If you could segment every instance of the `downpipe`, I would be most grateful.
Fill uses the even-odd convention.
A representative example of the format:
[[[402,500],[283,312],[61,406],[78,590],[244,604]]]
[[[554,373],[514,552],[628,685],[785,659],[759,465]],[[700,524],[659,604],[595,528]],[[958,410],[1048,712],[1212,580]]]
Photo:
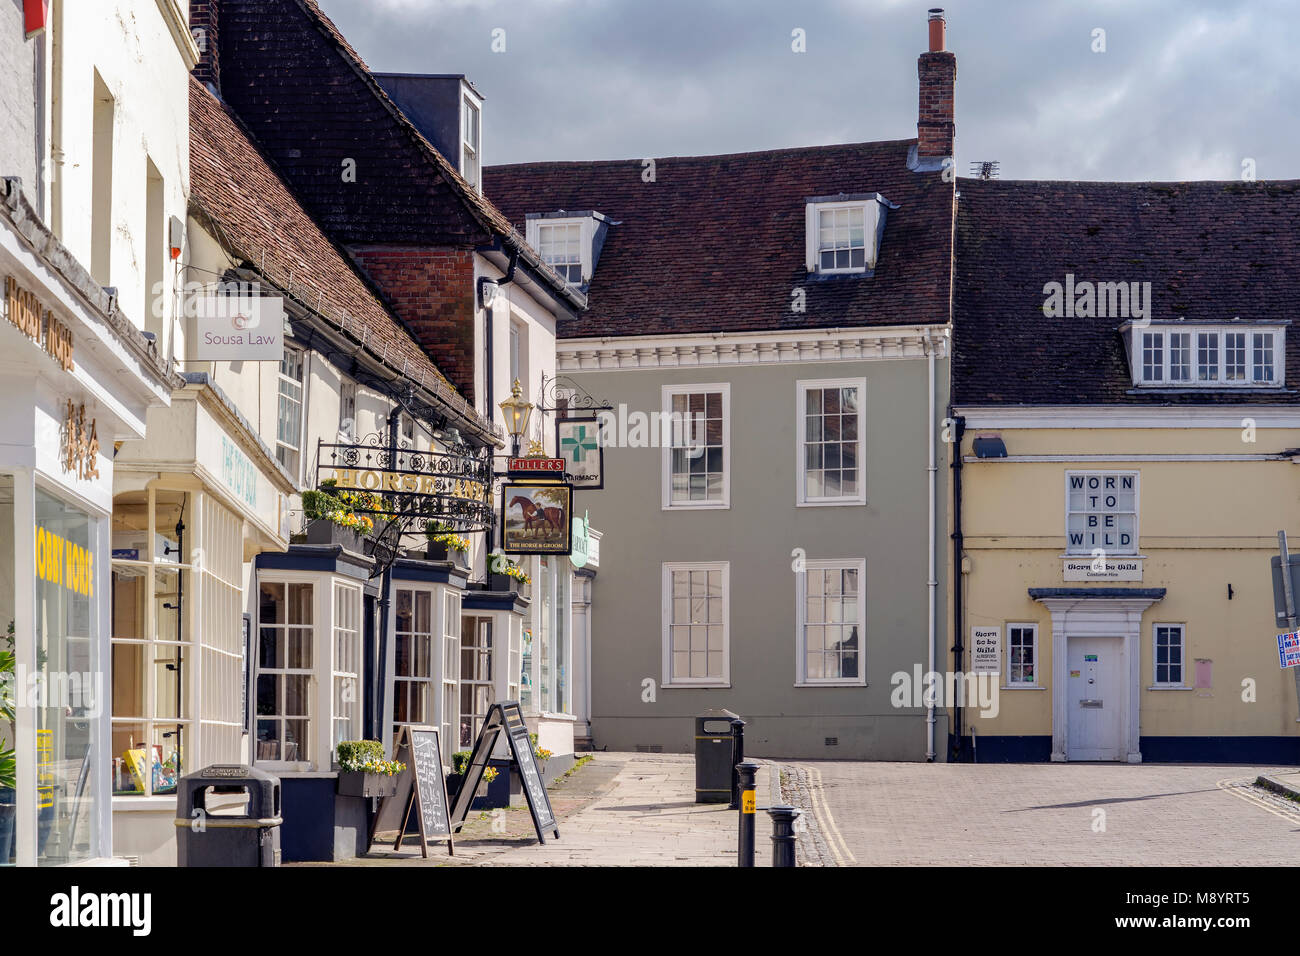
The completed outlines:
[[[928,414],[927,418],[928,480],[928,535],[927,544],[928,562],[927,593],[928,603],[928,639],[927,643],[928,663],[927,673],[934,674],[936,659],[935,649],[937,604],[936,502],[937,484],[935,403],[936,374],[935,350],[932,342],[927,338],[925,343],[928,371]],[[926,761],[933,762],[936,756],[935,745],[936,721],[934,692],[927,694],[926,734],[927,738]]]

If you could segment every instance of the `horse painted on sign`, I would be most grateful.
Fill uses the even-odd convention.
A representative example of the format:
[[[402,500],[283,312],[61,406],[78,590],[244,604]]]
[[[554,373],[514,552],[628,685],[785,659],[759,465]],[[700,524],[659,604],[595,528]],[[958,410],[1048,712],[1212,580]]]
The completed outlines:
[[[518,505],[522,512],[525,534],[536,531],[539,525],[548,525],[544,509],[525,496],[516,495],[510,501],[508,506],[512,508]]]

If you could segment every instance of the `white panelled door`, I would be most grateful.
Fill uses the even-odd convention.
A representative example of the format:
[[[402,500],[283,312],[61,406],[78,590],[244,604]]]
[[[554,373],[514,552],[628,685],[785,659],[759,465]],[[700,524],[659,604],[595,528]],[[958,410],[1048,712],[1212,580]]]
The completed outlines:
[[[1123,641],[1120,637],[1068,637],[1067,720],[1067,759],[1071,761],[1116,761],[1125,759],[1124,732],[1124,713],[1127,707],[1127,694],[1124,680]]]

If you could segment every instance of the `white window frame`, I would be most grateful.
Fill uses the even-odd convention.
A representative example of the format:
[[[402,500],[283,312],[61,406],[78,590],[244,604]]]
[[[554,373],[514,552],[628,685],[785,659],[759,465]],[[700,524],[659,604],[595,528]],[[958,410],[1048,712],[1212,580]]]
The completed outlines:
[[[803,507],[844,506],[860,506],[866,504],[865,481],[866,448],[865,427],[865,406],[866,378],[849,378],[799,380],[796,384],[796,437],[795,450],[796,506]],[[857,492],[851,496],[825,497],[810,497],[806,495],[806,447],[807,435],[806,396],[809,389],[847,388],[856,388],[858,393],[857,478]]]
[[[1152,644],[1152,688],[1188,688],[1187,679],[1188,668],[1186,623],[1178,622],[1153,622],[1151,634]],[[1159,632],[1161,628],[1168,629],[1176,629],[1179,635],[1180,660],[1178,664],[1180,680],[1176,681],[1159,681],[1158,649],[1159,645]],[[1167,663],[1166,667],[1173,666]]]
[[[459,170],[463,178],[481,194],[482,190],[482,101],[462,87],[460,131],[461,151]],[[468,119],[472,112],[474,121],[472,131]]]
[[[393,657],[389,713],[385,715],[386,722],[390,723],[394,734],[403,726],[440,725],[442,713],[440,696],[443,649],[443,616],[446,607],[440,596],[442,589],[439,585],[410,580],[395,580],[392,599]],[[420,593],[428,595],[429,611],[428,631],[411,630],[400,632],[413,638],[428,636],[428,674],[424,676],[398,674],[398,645],[397,610],[399,593],[408,590],[412,595],[412,625],[418,623],[414,611]],[[397,696],[416,683],[427,685],[427,707],[418,720],[398,721],[397,716]]]
[[[876,246],[879,223],[880,205],[878,200],[873,197],[868,199],[819,202],[809,202],[805,204],[805,245],[806,269],[809,274],[832,275],[862,274],[874,270],[877,260],[877,250]],[[861,209],[863,213],[864,243],[864,266],[856,267],[824,269],[820,267],[820,238],[821,214],[839,209],[855,209]]]
[[[330,705],[331,760],[337,756],[337,744],[342,740],[360,740],[364,713],[363,668],[364,601],[361,586],[336,578],[331,583],[331,636],[329,665],[331,670]],[[351,683],[353,699],[349,702],[351,715],[346,717],[340,714],[341,692]],[[343,626],[348,623],[341,613],[340,599],[351,602],[351,627]],[[340,736],[336,731],[341,724],[349,725],[348,736]],[[352,645],[344,654],[340,654],[340,640]]]
[[[661,445],[661,492],[662,510],[730,509],[730,467],[732,455],[730,405],[730,382],[661,386],[661,409],[662,415],[659,432],[655,437]],[[672,397],[688,394],[720,392],[722,404],[722,440],[723,458],[721,499],[693,501],[674,501],[672,497]]]
[[[542,257],[542,243],[541,239],[543,227],[553,227],[558,226],[579,228],[579,247],[580,281],[576,283],[570,281],[570,285],[581,285],[590,282],[593,270],[592,251],[597,222],[591,215],[564,217],[536,217],[528,219],[526,223],[526,241]]]
[[[1107,558],[1112,555],[1128,557],[1138,555],[1141,530],[1141,487],[1140,472],[1135,470],[1111,471],[1094,470],[1069,470],[1065,471],[1064,492],[1064,518],[1065,552],[1069,555],[1092,555],[1094,548],[1086,542],[1081,546],[1074,546],[1070,540],[1070,504],[1071,478],[1076,477],[1115,477],[1119,478],[1130,476],[1134,478],[1133,543],[1129,549],[1106,549]]]
[[[1145,388],[1210,389],[1281,389],[1285,387],[1286,371],[1285,365],[1286,331],[1284,326],[1178,326],[1163,326],[1133,327],[1130,331],[1130,365],[1135,386]],[[1189,378],[1174,380],[1173,335],[1188,334],[1190,343]],[[1229,379],[1228,336],[1233,334],[1244,335],[1245,350],[1244,361],[1245,377]],[[1272,352],[1271,378],[1256,377],[1255,342],[1257,336],[1270,336]],[[1149,368],[1146,359],[1145,341],[1148,336],[1154,336],[1161,353],[1158,365]],[[1201,337],[1212,336],[1213,365],[1201,365]]]
[[[662,564],[661,581],[661,651],[662,677],[661,688],[685,687],[702,687],[727,688],[731,687],[730,674],[730,602],[729,561],[708,562],[666,562]],[[671,629],[673,608],[672,574],[679,571],[721,571],[723,648],[722,653],[722,673],[720,677],[690,678],[672,678],[672,665]]]
[[[1005,663],[1003,678],[1005,689],[1028,689],[1039,688],[1043,686],[1040,679],[1041,673],[1041,663],[1038,624],[1031,622],[1007,622],[1004,631]],[[1012,674],[1012,629],[1024,631],[1028,629],[1032,634],[1032,645],[1034,679],[1028,682],[1014,680]]]
[[[285,449],[291,457],[294,465],[291,469],[287,462],[281,461],[282,465],[296,478],[301,476],[303,461],[302,448],[304,443],[303,436],[306,424],[306,382],[310,374],[309,357],[311,353],[300,347],[285,343],[284,348],[285,355],[277,371],[276,448],[278,461],[280,449]],[[280,437],[280,401],[287,398],[281,390],[284,383],[293,384],[298,390],[298,430],[296,445],[291,445]],[[283,363],[290,354],[296,354],[301,362],[301,377],[297,381],[283,372]]]
[[[807,673],[807,653],[805,628],[807,624],[808,577],[806,572],[796,572],[795,687],[839,687],[867,685],[866,668],[866,610],[867,606],[866,587],[865,558],[847,559],[805,559],[805,570],[856,570],[858,575],[858,618],[856,622],[858,629],[858,676],[854,678],[808,678]]]
[[[348,436],[351,441],[355,442],[358,433],[357,420],[357,402],[358,390],[357,383],[343,379],[340,383],[340,399],[339,432]]]
[[[310,770],[315,766],[326,768],[330,766],[332,755],[320,753],[323,733],[327,739],[332,733],[332,707],[323,708],[320,691],[322,666],[329,667],[332,656],[332,584],[330,578],[312,574],[276,571],[256,574],[254,581],[256,601],[254,606],[250,696],[251,722],[251,745],[254,764],[264,769]],[[257,709],[258,681],[265,671],[261,665],[260,649],[261,631],[264,626],[284,631],[286,639],[290,628],[308,631],[312,664],[305,668],[267,668],[266,673],[280,676],[291,675],[307,677],[307,715],[260,715]],[[304,585],[312,587],[311,600],[312,623],[308,624],[263,624],[260,617],[261,610],[260,591],[263,584],[279,584],[287,590],[291,586]],[[296,760],[257,757],[258,721],[264,719],[299,719],[307,722],[305,738],[308,754],[304,756],[300,750]],[[331,646],[322,660],[321,637],[328,633]],[[328,598],[322,598],[323,591],[329,594]],[[325,702],[332,703],[332,695]]]

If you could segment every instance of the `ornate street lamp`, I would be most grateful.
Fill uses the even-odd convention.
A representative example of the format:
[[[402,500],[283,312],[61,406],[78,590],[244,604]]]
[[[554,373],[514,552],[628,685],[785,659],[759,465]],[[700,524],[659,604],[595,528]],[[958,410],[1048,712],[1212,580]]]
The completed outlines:
[[[507,429],[512,441],[512,455],[517,458],[520,454],[520,444],[522,436],[526,433],[531,413],[534,407],[532,403],[524,400],[520,381],[515,379],[510,398],[498,404],[504,416]]]

